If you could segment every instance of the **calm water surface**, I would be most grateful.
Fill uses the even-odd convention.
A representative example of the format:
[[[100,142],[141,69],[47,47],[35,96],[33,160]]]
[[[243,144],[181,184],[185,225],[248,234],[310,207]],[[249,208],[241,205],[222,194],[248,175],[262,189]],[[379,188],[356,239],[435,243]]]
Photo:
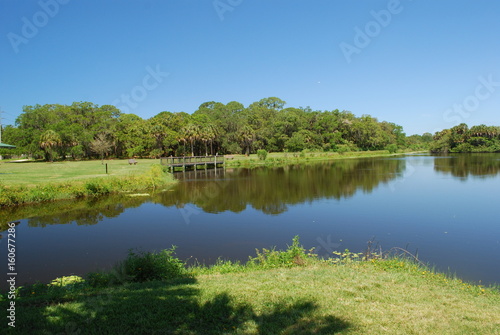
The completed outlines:
[[[399,246],[418,253],[420,259],[433,265],[439,270],[454,273],[466,280],[485,284],[500,283],[500,223],[498,218],[500,179],[500,154],[472,154],[443,156],[418,155],[393,158],[356,159],[274,168],[235,169],[179,174],[180,183],[170,190],[153,196],[132,197],[120,196],[88,201],[52,203],[41,206],[1,210],[0,223],[21,219],[16,229],[17,263],[18,282],[46,282],[59,276],[73,274],[82,275],[92,270],[107,269],[125,257],[129,249],[159,250],[176,244],[178,257],[193,262],[212,263],[218,258],[246,261],[256,248],[286,247],[295,235],[299,235],[301,243],[307,248],[315,247],[318,255],[327,256],[334,250],[364,251],[370,239],[386,250]],[[1,254],[6,255],[6,231],[0,241]]]

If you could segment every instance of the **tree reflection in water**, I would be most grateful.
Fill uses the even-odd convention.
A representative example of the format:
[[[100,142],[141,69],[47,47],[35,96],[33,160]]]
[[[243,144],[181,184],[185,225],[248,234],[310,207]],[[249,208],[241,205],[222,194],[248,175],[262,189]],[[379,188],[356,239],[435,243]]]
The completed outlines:
[[[358,191],[370,193],[381,183],[386,183],[402,174],[406,166],[405,160],[371,159],[353,159],[331,162],[316,163],[307,165],[293,165],[282,167],[260,167],[251,169],[243,168],[226,171],[225,176],[221,178],[210,178],[205,176],[205,172],[191,172],[184,175],[179,172],[179,178],[184,180],[176,186],[173,190],[156,195],[153,200],[167,206],[173,206],[182,207],[190,202],[206,212],[217,213],[226,211],[239,212],[243,211],[248,205],[267,214],[279,214],[287,211],[287,205],[291,205],[308,202],[322,198],[330,198],[339,199],[352,197]]]
[[[445,174],[450,174],[454,177],[465,179],[471,176],[484,178],[487,177],[495,177],[500,171],[500,159],[498,154],[483,153],[479,154],[467,154],[452,154],[444,156],[437,156],[434,160],[434,171]]]

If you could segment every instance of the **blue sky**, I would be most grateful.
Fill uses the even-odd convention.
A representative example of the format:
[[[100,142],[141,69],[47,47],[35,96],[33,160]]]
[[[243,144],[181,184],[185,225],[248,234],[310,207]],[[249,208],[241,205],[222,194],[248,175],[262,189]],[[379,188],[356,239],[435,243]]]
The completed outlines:
[[[75,101],[89,101],[99,105],[112,104],[146,119],[164,111],[193,113],[201,103],[208,101],[238,101],[246,105],[265,97],[276,96],[287,102],[288,107],[310,106],[313,110],[348,110],[359,116],[365,114],[402,125],[408,135],[435,131],[464,122],[470,126],[478,124],[500,125],[500,2],[494,0],[476,1],[449,0],[437,1],[425,0],[375,1],[349,0],[148,0],[143,1],[115,0],[48,0],[34,1],[0,0],[0,104],[4,124],[13,124],[25,105],[57,103],[70,104]]]

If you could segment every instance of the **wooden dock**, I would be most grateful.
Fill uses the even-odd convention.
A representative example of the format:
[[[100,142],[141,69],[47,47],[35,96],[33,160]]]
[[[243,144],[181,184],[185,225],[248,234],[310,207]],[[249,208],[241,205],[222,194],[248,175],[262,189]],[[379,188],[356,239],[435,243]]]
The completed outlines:
[[[161,157],[161,164],[170,167],[172,174],[176,168],[182,167],[182,171],[186,171],[187,168],[193,168],[193,170],[197,170],[199,166],[203,166],[204,169],[212,168],[216,168],[221,165],[224,166],[224,156],[214,155],[216,156],[197,156],[175,157]]]

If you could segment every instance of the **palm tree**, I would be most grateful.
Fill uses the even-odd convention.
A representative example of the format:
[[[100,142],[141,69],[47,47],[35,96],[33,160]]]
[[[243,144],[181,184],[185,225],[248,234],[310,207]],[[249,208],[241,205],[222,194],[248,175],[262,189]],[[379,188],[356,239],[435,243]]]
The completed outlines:
[[[161,124],[153,124],[150,129],[150,131],[151,135],[155,138],[156,144],[157,149],[162,149],[160,150],[164,151],[163,144],[162,142],[165,136],[166,131],[165,130]]]
[[[468,126],[464,123],[462,123],[450,129],[452,133],[452,139],[454,143],[461,143],[465,142],[468,138],[469,131]]]
[[[487,137],[488,135],[488,128],[486,125],[482,124],[480,125],[471,127],[470,130],[471,136],[476,137]]]
[[[200,126],[193,123],[190,123],[184,127],[182,133],[184,134],[184,138],[185,138],[190,141],[191,147],[191,156],[194,156],[194,142],[200,138]]]
[[[54,131],[49,129],[44,132],[40,137],[40,141],[39,142],[40,146],[45,152],[45,159],[50,161],[53,162],[53,148],[61,145],[62,141],[60,135]]]
[[[242,142],[246,150],[245,154],[247,157],[250,153],[250,149],[252,144],[255,139],[255,133],[254,129],[250,126],[248,125],[244,125],[239,129],[238,133],[238,137]]]
[[[182,131],[181,133],[179,133],[176,139],[178,142],[182,142],[183,144],[183,156],[185,156],[186,148],[185,149],[186,143],[186,139]]]
[[[213,155],[213,142],[216,137],[217,132],[216,129],[215,125],[210,123],[207,123],[201,128],[200,137],[203,142],[205,146],[205,155],[208,156],[208,145],[207,147],[208,142],[210,142],[211,150],[211,155]]]

